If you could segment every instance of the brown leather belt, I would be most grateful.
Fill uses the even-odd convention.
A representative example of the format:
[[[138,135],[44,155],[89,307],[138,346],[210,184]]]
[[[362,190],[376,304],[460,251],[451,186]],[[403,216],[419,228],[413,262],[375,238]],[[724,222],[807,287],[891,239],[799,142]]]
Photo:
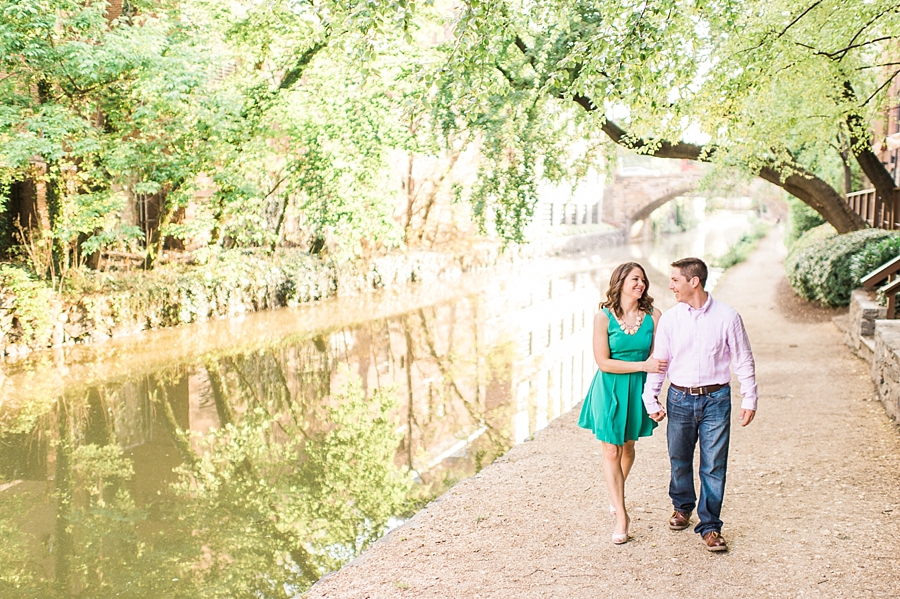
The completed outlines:
[[[683,387],[670,383],[670,386],[680,391],[690,395],[708,395],[714,392],[729,386],[730,383],[693,387]]]

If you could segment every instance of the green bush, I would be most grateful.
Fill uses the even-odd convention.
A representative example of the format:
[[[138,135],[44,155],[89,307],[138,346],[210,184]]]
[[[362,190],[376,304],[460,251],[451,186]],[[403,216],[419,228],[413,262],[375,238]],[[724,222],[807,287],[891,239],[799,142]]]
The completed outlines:
[[[792,245],[790,249],[790,254],[793,254],[805,248],[827,239],[832,238],[838,235],[836,229],[831,225],[826,223],[813,228],[803,233]]]
[[[880,240],[894,236],[891,232],[878,229],[867,229],[841,235],[830,235],[814,229],[809,232],[797,241],[785,261],[785,266],[788,279],[795,292],[805,299],[817,301],[829,306],[843,306],[849,303],[850,293],[858,284],[858,279],[854,280],[851,270],[851,264],[854,257]]]
[[[788,206],[789,210],[785,235],[785,244],[789,249],[808,230],[818,227],[826,222],[824,218],[808,205],[791,195],[788,199]]]
[[[851,278],[858,285],[861,278],[874,270],[883,264],[895,258],[900,255],[900,233],[894,232],[891,236],[868,246],[852,258],[851,263]]]
[[[46,345],[49,341],[52,332],[51,309],[54,296],[53,291],[29,272],[10,264],[1,264],[0,269],[0,343],[4,340],[20,343],[31,344],[35,339],[39,345]]]

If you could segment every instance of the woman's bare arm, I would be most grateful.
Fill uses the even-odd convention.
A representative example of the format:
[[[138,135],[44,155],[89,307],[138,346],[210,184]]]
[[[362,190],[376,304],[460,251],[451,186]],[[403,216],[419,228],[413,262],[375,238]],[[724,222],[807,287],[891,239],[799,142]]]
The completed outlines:
[[[593,350],[595,361],[601,371],[609,373],[620,374],[638,372],[665,372],[665,361],[657,360],[651,357],[644,361],[634,362],[611,359],[610,355],[608,329],[610,320],[602,309],[594,316],[593,341]]]

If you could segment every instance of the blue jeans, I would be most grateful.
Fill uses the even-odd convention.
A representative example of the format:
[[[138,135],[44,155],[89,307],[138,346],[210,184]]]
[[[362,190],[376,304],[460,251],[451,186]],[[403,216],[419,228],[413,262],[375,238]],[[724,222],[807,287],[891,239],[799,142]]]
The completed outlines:
[[[689,395],[670,386],[667,398],[667,438],[671,469],[669,493],[675,509],[688,514],[696,507],[699,521],[694,530],[702,535],[712,531],[721,531],[722,522],[720,518],[725,486],[730,435],[731,395],[730,385],[708,395]],[[700,450],[700,495],[698,504],[694,486],[693,465],[694,450],[699,439]]]

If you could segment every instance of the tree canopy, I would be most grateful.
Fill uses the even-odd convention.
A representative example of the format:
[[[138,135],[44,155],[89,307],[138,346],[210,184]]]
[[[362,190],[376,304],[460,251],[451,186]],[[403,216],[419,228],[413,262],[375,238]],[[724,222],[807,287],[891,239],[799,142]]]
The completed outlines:
[[[616,146],[653,156],[696,159],[772,182],[811,206],[841,232],[865,226],[841,197],[864,174],[885,198],[895,183],[873,152],[872,124],[896,102],[898,7],[890,1],[762,0],[559,0],[479,2],[334,2],[171,0],[162,3],[2,0],[0,9],[0,184],[4,248],[21,245],[42,275],[93,261],[101,251],[141,252],[151,266],[165,247],[255,247],[269,250],[283,244],[356,255],[365,250],[410,242],[410,226],[428,219],[437,191],[470,202],[475,220],[504,239],[520,241],[534,210],[540,180],[575,180]],[[477,179],[462,186],[446,175],[466,148],[475,150]],[[443,165],[425,194],[412,166],[416,157]],[[408,174],[399,176],[397,156],[409,157]]]
[[[896,37],[900,29],[897,3],[882,1],[847,3],[836,1],[723,1],[703,2],[672,0],[653,2],[556,0],[537,3],[503,2],[489,5],[470,3],[456,30],[460,48],[453,66],[458,81],[477,94],[508,99],[520,106],[526,93],[533,103],[570,100],[588,112],[588,118],[616,144],[649,155],[706,161],[762,177],[806,202],[842,232],[865,226],[841,198],[843,161],[849,170],[861,170],[884,196],[895,184],[872,151],[872,125],[888,106],[896,106],[896,96],[887,93],[897,76]],[[492,70],[483,68],[489,57],[495,57]]]

